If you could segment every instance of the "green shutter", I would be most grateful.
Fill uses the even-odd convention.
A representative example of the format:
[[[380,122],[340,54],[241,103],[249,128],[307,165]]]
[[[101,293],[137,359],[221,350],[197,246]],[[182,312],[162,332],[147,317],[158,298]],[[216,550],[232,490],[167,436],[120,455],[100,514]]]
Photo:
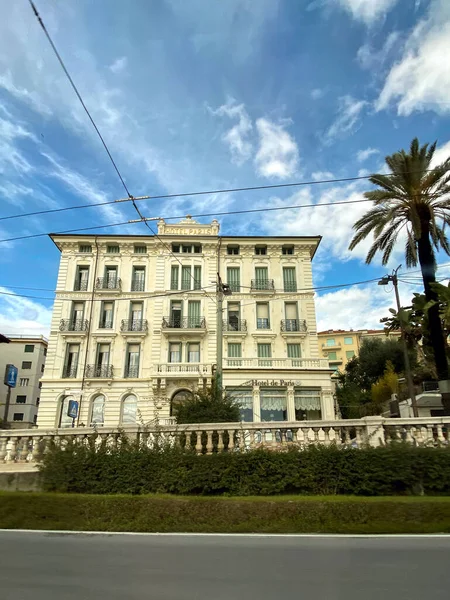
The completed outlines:
[[[288,358],[300,358],[301,356],[301,349],[300,344],[287,344]]]
[[[227,267],[227,282],[230,286],[232,292],[240,292],[240,267]]]
[[[194,266],[194,290],[198,290],[201,289],[201,266]]]
[[[261,358],[271,358],[271,344],[258,344],[258,357]]]
[[[191,267],[189,266],[182,266],[182,274],[181,289],[184,290],[190,290],[191,288]]]
[[[265,283],[268,279],[268,271],[267,267],[256,267],[255,270],[255,277],[256,281],[260,281]]]
[[[170,289],[173,290],[178,290],[179,270],[179,266],[177,265],[172,265],[171,270],[171,284]]]
[[[241,358],[242,356],[242,347],[240,343],[228,343],[228,357],[231,358]]]
[[[283,269],[284,291],[289,292],[296,292],[297,290],[295,267],[284,267]]]
[[[188,301],[188,327],[200,327],[200,308],[201,304],[200,301]]]

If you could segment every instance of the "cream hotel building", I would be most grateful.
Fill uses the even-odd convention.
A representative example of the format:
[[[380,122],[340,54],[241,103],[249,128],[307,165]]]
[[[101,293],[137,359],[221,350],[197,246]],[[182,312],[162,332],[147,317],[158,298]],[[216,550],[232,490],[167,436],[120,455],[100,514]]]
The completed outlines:
[[[61,254],[47,359],[42,384],[38,422],[40,428],[70,427],[73,420],[66,415],[69,401],[76,398],[80,403],[76,425],[117,427],[150,422],[171,423],[174,404],[184,399],[189,391],[210,385],[216,364],[217,301],[216,296],[217,272],[233,292],[223,299],[223,386],[240,402],[242,421],[272,421],[333,420],[335,415],[329,364],[319,348],[312,281],[312,261],[321,237],[240,237],[219,235],[219,223],[200,224],[189,217],[175,225],[159,220],[157,236],[83,235],[51,235]]]

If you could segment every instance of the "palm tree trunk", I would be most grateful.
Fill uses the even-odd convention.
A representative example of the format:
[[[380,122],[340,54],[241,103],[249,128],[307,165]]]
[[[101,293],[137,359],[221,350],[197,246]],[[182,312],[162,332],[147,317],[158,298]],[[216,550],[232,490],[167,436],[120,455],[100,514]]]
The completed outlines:
[[[418,252],[422,275],[425,295],[428,302],[433,301],[434,303],[428,310],[428,318],[430,339],[433,350],[438,380],[441,381],[447,381],[449,377],[449,372],[446,351],[446,345],[443,333],[443,329],[439,313],[438,294],[431,288],[431,284],[435,282],[436,264],[435,266],[434,254],[430,239],[429,218],[423,218],[421,221],[421,236],[418,240]],[[442,393],[442,401],[444,406],[445,414],[450,414],[450,393]]]

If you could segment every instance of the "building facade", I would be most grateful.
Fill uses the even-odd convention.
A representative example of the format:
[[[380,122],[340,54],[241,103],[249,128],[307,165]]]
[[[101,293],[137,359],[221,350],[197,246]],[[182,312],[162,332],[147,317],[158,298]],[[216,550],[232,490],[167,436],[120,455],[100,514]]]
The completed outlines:
[[[401,336],[400,332],[392,332],[387,335],[384,329],[376,330],[332,330],[319,332],[318,337],[321,354],[328,359],[330,368],[335,372],[344,370],[347,362],[355,356],[359,355],[360,348],[365,339],[380,339],[384,341],[388,339],[399,339]]]
[[[0,414],[2,418],[7,420],[11,427],[24,428],[36,425],[41,393],[41,380],[43,376],[47,353],[48,340],[43,336],[39,335],[6,335],[10,343],[0,344],[0,372],[2,376],[0,391]],[[7,386],[3,384],[3,376],[7,364],[14,364],[18,369],[17,386],[11,389],[9,409],[7,417],[5,413],[5,407],[8,390]]]
[[[124,426],[156,419],[162,424],[171,418],[173,406],[193,390],[210,385],[216,364],[216,340],[218,311],[216,294],[217,272],[230,287],[231,295],[225,297],[223,308],[223,386],[240,402],[243,421],[291,421],[307,419],[335,419],[329,363],[320,355],[317,336],[311,262],[321,237],[219,237],[219,223],[200,224],[188,217],[177,224],[158,223],[158,236],[97,236],[53,235],[52,239],[61,253],[60,264],[38,423],[39,427],[71,426],[73,420],[66,415],[70,399],[81,400],[77,425]]]

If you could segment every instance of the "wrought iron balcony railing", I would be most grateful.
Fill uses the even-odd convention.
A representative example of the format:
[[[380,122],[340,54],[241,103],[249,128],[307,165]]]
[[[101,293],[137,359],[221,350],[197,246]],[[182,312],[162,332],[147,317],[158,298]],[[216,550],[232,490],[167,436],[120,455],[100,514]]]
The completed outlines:
[[[270,329],[270,322],[268,318],[257,318],[257,329]]]
[[[273,291],[275,290],[274,281],[273,279],[254,279],[252,280],[251,281],[251,291]]]
[[[121,328],[120,328],[122,332],[148,332],[148,321],[145,319],[141,319],[139,320],[122,320],[121,324]]]
[[[82,319],[61,319],[59,329],[62,332],[85,332],[88,330],[89,324],[88,320]]]
[[[223,332],[247,332],[247,321],[244,319],[236,319],[231,318],[223,321]]]
[[[162,328],[167,329],[206,329],[206,321],[204,317],[185,317],[169,316],[167,317],[163,317]]]
[[[76,280],[74,286],[74,291],[87,291],[88,287],[88,280]]]
[[[301,332],[305,333],[307,331],[307,327],[306,320],[300,319],[285,319],[281,321],[281,332]]]
[[[99,328],[102,329],[112,329],[113,327],[113,321],[111,320],[102,320],[101,322],[100,320]]]
[[[236,293],[240,293],[240,282],[228,282],[229,287],[232,292]]]
[[[139,367],[137,366],[127,366],[125,369],[124,377],[127,378],[137,378],[139,375]]]
[[[145,282],[146,281],[137,279],[138,280],[132,280],[131,285],[131,291],[144,291],[145,289]]]
[[[86,366],[85,371],[85,377],[88,378],[108,378],[108,379],[113,377],[113,365],[101,365],[91,364]]]
[[[284,282],[284,291],[287,292],[297,292],[297,283],[295,282]]]
[[[62,376],[62,378],[76,378],[77,376],[77,365],[73,365],[71,366],[64,366]]]
[[[96,279],[96,289],[105,290],[121,290],[121,279],[118,277],[101,277]]]

